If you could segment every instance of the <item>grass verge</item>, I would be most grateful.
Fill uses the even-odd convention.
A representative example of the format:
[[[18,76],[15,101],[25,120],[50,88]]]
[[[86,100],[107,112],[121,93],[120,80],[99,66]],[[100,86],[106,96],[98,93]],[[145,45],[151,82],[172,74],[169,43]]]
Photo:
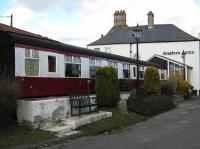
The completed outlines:
[[[54,135],[49,133],[45,131],[37,130],[38,131],[33,131],[27,128],[20,126],[19,126],[16,124],[7,124],[5,125],[0,125],[0,148],[4,149],[16,147],[26,145],[37,143],[43,141],[54,138],[56,137]]]
[[[122,114],[116,109],[111,109],[113,110],[108,109],[104,109],[105,111],[109,111],[113,112],[113,116],[110,118],[103,119],[99,121],[93,123],[79,128],[77,129],[80,131],[85,135],[96,135],[100,133],[107,132],[111,132],[111,131],[127,127],[134,124],[144,121],[148,119],[148,117],[140,115],[137,114],[133,112],[129,112],[128,114]]]

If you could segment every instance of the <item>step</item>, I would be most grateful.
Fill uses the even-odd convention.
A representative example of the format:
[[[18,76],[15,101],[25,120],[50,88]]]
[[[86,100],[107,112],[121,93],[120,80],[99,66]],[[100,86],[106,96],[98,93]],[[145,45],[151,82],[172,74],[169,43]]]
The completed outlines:
[[[63,137],[75,135],[80,133],[80,131],[71,131],[64,133],[60,134],[56,134],[57,137]]]
[[[69,132],[72,131],[72,127],[68,125],[61,126],[57,125],[59,126],[50,127],[52,128],[42,129],[43,130],[47,131],[52,132],[56,135],[61,135]]]
[[[60,122],[64,125],[68,125],[71,126],[72,129],[75,129],[81,126],[92,123],[104,118],[112,117],[112,112],[111,112],[100,111],[95,113],[85,114],[80,116],[70,117],[72,118],[62,120],[62,122]]]

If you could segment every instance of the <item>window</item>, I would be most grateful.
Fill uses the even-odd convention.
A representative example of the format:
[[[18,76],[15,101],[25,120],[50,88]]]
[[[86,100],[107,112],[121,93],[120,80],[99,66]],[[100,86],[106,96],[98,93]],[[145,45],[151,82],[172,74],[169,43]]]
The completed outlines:
[[[108,61],[108,66],[115,68],[115,69],[118,75],[118,66],[117,62],[113,61]]]
[[[35,50],[31,49],[26,49],[25,52],[25,74],[28,76],[38,76],[39,74],[39,52]]]
[[[114,68],[118,68],[117,62],[111,61],[109,61],[108,64],[108,66],[110,66]]]
[[[65,77],[81,77],[81,58],[76,56],[65,56]]]
[[[56,72],[56,56],[48,56],[48,72]]]
[[[139,77],[140,79],[144,79],[144,67],[139,67]]]
[[[95,51],[100,51],[100,48],[94,48]]]
[[[130,65],[128,64],[123,64],[123,78],[130,78]]]
[[[137,74],[136,70],[136,67],[133,67],[133,77],[136,78],[136,72]]]
[[[111,48],[109,47],[105,47],[105,52],[107,53],[111,53]]]
[[[182,66],[180,66],[180,77],[184,79],[184,67]],[[186,80],[187,80],[187,79],[186,78]]]
[[[181,72],[180,67],[179,65],[175,65],[175,76],[180,76],[180,70]]]
[[[175,73],[174,68],[174,63],[169,62],[169,70],[168,74],[169,72],[169,77],[172,78],[174,77],[174,71]]]
[[[101,60],[92,58],[90,58],[89,61],[89,65],[90,65],[89,69],[89,73],[91,78],[94,78],[96,74],[96,70],[102,66]]]
[[[161,80],[164,80],[166,78],[165,74],[165,70],[160,70],[160,76]]]

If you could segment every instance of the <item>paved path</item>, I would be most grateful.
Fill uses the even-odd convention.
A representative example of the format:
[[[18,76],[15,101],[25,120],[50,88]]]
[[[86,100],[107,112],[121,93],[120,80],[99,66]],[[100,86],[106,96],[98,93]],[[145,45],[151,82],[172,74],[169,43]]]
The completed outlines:
[[[147,121],[128,128],[120,132],[112,134],[106,134],[93,137],[85,137],[75,141],[55,146],[51,147],[51,149],[200,149],[200,100],[193,100],[180,105],[179,108],[155,117]]]

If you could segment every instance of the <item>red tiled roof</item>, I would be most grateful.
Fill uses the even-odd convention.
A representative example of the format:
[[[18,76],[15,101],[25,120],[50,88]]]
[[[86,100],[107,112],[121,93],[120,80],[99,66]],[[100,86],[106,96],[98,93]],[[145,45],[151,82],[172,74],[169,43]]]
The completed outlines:
[[[13,27],[0,23],[0,30],[6,31],[10,32],[24,35],[33,37],[45,39],[49,39],[49,38],[42,36],[38,34],[36,34],[23,30]]]

